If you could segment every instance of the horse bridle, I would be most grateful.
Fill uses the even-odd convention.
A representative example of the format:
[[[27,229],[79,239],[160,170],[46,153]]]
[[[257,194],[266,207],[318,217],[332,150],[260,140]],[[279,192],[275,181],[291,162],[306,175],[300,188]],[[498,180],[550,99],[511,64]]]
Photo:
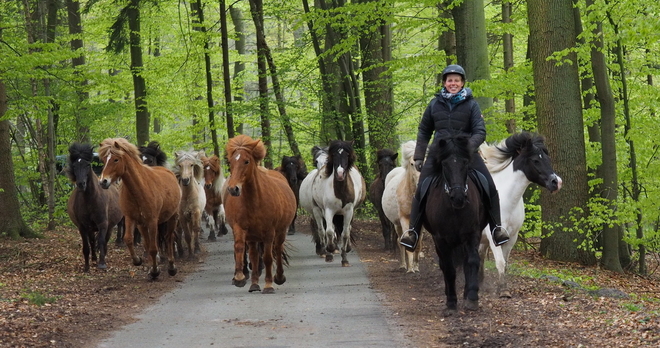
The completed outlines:
[[[454,185],[450,187],[448,184],[448,181],[445,174],[444,170],[443,169],[444,189],[445,193],[449,195],[452,191],[457,189],[461,189],[461,185]],[[468,190],[468,175],[466,172],[466,176],[465,185],[463,189],[463,193],[466,194]]]

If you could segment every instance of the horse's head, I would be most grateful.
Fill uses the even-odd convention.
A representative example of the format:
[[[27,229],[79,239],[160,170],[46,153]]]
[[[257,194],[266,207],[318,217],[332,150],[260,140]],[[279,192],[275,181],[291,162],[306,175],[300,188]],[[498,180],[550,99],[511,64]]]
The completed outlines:
[[[201,156],[199,151],[175,151],[175,165],[173,171],[183,186],[188,186],[192,182],[200,182],[204,174],[202,165]]]
[[[227,189],[230,195],[235,196],[240,196],[244,184],[252,180],[258,168],[260,161],[266,156],[266,150],[261,140],[254,140],[248,136],[244,135],[239,135],[230,139],[226,146],[227,157],[231,174],[228,179],[227,185]]]
[[[131,160],[139,162],[140,161],[139,152],[136,146],[130,143],[125,138],[108,138],[100,143],[99,154],[100,159],[104,162],[104,167],[100,179],[101,187],[108,189],[112,183],[115,182],[126,173],[128,163],[127,162]]]
[[[396,167],[396,160],[399,154],[387,149],[381,149],[376,152],[378,171],[378,175],[384,179],[390,171]]]
[[[328,152],[328,161],[326,165],[326,176],[334,175],[335,180],[340,181],[344,181],[354,164],[357,157],[354,151],[352,142],[337,140],[330,141]]]
[[[151,141],[147,146],[143,146],[139,147],[140,156],[143,163],[149,166],[165,166],[167,161],[167,156],[165,152],[161,150],[159,143],[156,141]]]
[[[515,150],[513,165],[513,170],[522,170],[529,181],[536,183],[554,193],[560,191],[562,184],[562,180],[555,172],[552,166],[552,162],[542,136],[532,134],[527,132],[523,132],[511,136],[505,140],[506,147],[511,150]]]
[[[91,145],[87,144],[74,143],[69,148],[69,160],[67,168],[67,174],[71,181],[75,183],[77,188],[82,191],[86,190],[88,179],[91,179],[94,175],[92,171],[92,164],[94,153]]]
[[[221,163],[220,159],[217,155],[213,155],[210,157],[206,157],[202,156],[201,160],[202,160],[204,175],[205,188],[210,189],[218,178],[223,178]]]
[[[327,163],[328,159],[328,147],[324,147],[322,148],[318,146],[314,146],[311,151],[312,152],[313,160],[313,164],[315,168],[320,169]]]
[[[456,209],[461,209],[467,204],[468,176],[468,170],[473,151],[469,147],[469,136],[461,135],[452,135],[454,136],[443,137],[436,140],[429,153],[433,158],[434,171],[442,176],[445,193],[449,195],[452,207]]]
[[[280,170],[287,180],[292,188],[293,187],[297,186],[306,176],[302,159],[298,156],[283,156],[281,161]]]

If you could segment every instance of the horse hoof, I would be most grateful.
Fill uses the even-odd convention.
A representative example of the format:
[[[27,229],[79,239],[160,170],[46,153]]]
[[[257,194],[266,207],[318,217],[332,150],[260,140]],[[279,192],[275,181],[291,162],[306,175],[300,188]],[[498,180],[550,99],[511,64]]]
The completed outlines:
[[[447,308],[442,312],[443,317],[450,317],[456,315],[458,313],[457,309],[453,309]]]
[[[171,276],[175,276],[177,274],[178,270],[175,268],[171,269],[168,269],[168,274]]]
[[[333,262],[333,254],[326,254],[325,257],[325,261],[328,262]]]
[[[160,273],[160,269],[158,269],[154,272],[150,272],[149,275],[151,280],[156,280],[159,276],[161,272]]]
[[[264,288],[262,292],[262,294],[274,294],[275,292],[274,288],[270,287],[268,288]]]
[[[240,280],[232,279],[232,285],[235,285],[237,287],[244,287],[246,285],[247,281],[247,279]]]
[[[259,285],[257,284],[252,284],[250,288],[249,287],[249,292],[261,291],[261,289]]]
[[[208,239],[208,241],[213,242],[217,241],[217,238],[214,236],[209,236]]]
[[[97,267],[99,269],[107,269],[107,265],[105,264],[98,264]]]
[[[478,301],[469,300],[469,299],[464,302],[464,307],[466,310],[475,311],[479,309]]]
[[[287,235],[295,235],[295,230],[289,230],[287,233]]]
[[[285,283],[286,282],[286,278],[283,274],[281,278],[280,278],[277,276],[274,277],[274,281],[277,285],[281,285]]]
[[[142,265],[142,258],[138,257],[134,259],[133,260],[133,264],[134,266],[138,266]]]
[[[501,291],[499,297],[502,298],[508,298],[508,299],[512,298],[512,296],[510,292],[508,291]]]
[[[350,267],[350,265],[348,261],[342,261],[341,263],[342,267]]]

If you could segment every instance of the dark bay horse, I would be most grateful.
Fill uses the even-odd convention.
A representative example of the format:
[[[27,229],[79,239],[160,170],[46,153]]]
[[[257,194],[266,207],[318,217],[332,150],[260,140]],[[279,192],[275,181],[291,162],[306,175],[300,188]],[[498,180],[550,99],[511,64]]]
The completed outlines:
[[[286,179],[296,198],[296,203],[299,207],[299,197],[300,185],[307,175],[304,163],[300,156],[282,156],[281,165],[276,170],[280,171]],[[295,223],[297,215],[297,211],[287,233],[291,235],[295,234]]]
[[[464,307],[470,310],[477,310],[479,285],[478,275],[480,264],[478,249],[482,230],[487,224],[487,212],[482,201],[480,192],[468,173],[474,150],[467,145],[469,137],[461,135],[436,138],[427,158],[433,161],[434,181],[428,189],[425,210],[424,226],[432,235],[439,260],[439,264],[444,276],[446,305],[449,310],[457,310],[456,277],[456,262],[461,263],[465,274]]]
[[[377,159],[376,163],[378,168],[377,175],[369,188],[369,198],[373,204],[378,214],[380,220],[382,233],[384,240],[384,249],[390,251],[394,250],[395,246],[398,244],[396,240],[396,234],[393,234],[394,227],[392,223],[385,214],[383,210],[382,201],[383,193],[385,189],[385,180],[389,172],[397,166],[396,161],[398,154],[391,150],[387,149],[381,149],[377,151]]]
[[[210,226],[210,230],[208,240],[212,241],[216,241],[216,235],[226,235],[228,230],[225,224],[225,211],[223,202],[225,177],[223,173],[222,164],[220,158],[215,155],[208,157],[202,155],[202,159],[204,174],[204,187],[206,198],[205,212],[208,216],[212,216],[214,221],[214,225]]]
[[[234,240],[235,273],[232,282],[235,286],[244,287],[247,281],[244,271],[244,254],[247,246],[252,267],[250,292],[260,291],[259,282],[260,272],[258,267],[260,254],[259,244],[263,243],[263,260],[265,267],[265,282],[263,293],[274,293],[273,282],[281,286],[286,280],[283,268],[285,260],[284,244],[289,226],[293,220],[296,209],[296,197],[282,174],[274,170],[269,170],[259,165],[267,153],[261,140],[255,140],[245,135],[239,135],[229,140],[226,146],[226,152],[231,174],[227,180],[228,195],[225,204],[226,218],[233,231]],[[273,277],[273,257],[277,266],[275,277]]]
[[[84,271],[89,273],[89,265],[90,251],[93,262],[97,260],[96,251],[98,246],[99,256],[97,265],[98,269],[107,269],[105,258],[111,229],[121,221],[123,216],[119,206],[119,191],[117,185],[112,185],[106,190],[101,189],[97,175],[94,173],[92,165],[94,155],[92,145],[75,143],[69,147],[69,162],[67,168],[67,175],[75,185],[67,204],[67,212],[72,221],[78,228],[82,241],[82,249],[85,261]]]
[[[121,138],[108,138],[101,143],[99,150],[100,157],[104,162],[104,168],[100,179],[102,188],[109,188],[113,182],[121,179],[123,185],[120,194],[119,204],[125,218],[125,230],[124,241],[129,250],[134,265],[142,265],[142,258],[135,253],[133,242],[133,232],[136,225],[144,241],[144,247],[148,254],[151,267],[149,274],[151,279],[155,279],[161,274],[158,266],[159,236],[165,241],[168,261],[168,273],[172,276],[176,274],[177,270],[174,264],[174,240],[179,214],[178,210],[181,199],[181,191],[176,177],[173,172],[166,168],[157,166],[153,167],[145,166],[139,156],[139,152],[136,146]]]

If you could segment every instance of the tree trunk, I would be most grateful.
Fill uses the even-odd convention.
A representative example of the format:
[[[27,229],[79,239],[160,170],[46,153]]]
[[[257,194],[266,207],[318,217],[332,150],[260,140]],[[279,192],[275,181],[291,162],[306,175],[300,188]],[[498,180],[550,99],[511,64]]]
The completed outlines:
[[[11,145],[10,122],[4,118],[7,108],[7,96],[4,82],[0,79],[0,212],[0,236],[6,236],[13,239],[21,237],[36,237],[35,233],[27,226],[22,217],[15,182],[14,170],[12,156]]]
[[[606,200],[610,209],[615,213],[618,196],[618,187],[616,147],[616,115],[615,104],[609,80],[605,56],[602,52],[604,46],[602,34],[602,23],[598,22],[593,31],[594,36],[592,40],[591,60],[597,96],[600,106],[601,121],[602,167],[603,181],[601,197]],[[623,272],[619,259],[618,247],[620,224],[603,224],[603,254],[601,262],[604,268],[619,273]],[[586,0],[587,7],[593,6],[593,0]]]
[[[540,249],[543,255],[553,260],[576,261],[588,264],[596,263],[593,253],[577,248],[586,237],[577,230],[580,226],[574,225],[569,218],[574,215],[578,221],[587,216],[571,210],[575,207],[587,211],[588,191],[583,123],[576,54],[572,53],[562,59],[570,59],[574,64],[565,63],[557,66],[555,60],[546,60],[555,52],[575,47],[575,32],[571,0],[560,0],[549,2],[541,0],[528,0],[528,20],[530,31],[529,42],[535,88],[536,108],[539,132],[547,138],[547,145],[549,152],[555,159],[556,171],[561,174],[566,184],[562,190],[551,197],[548,192],[542,190],[541,199],[543,221],[549,223],[544,225],[542,233],[544,237]],[[555,227],[559,223],[563,227]]]
[[[77,106],[73,109],[77,132],[77,140],[82,143],[89,143],[89,124],[90,122],[86,116],[86,107],[84,106],[89,97],[89,93],[85,90],[88,82],[81,73],[80,68],[85,65],[85,56],[83,48],[82,31],[80,8],[80,2],[76,0],[67,0],[67,10],[68,16],[69,34],[75,37],[70,41],[71,51],[77,51],[78,56],[72,58],[72,66],[74,70],[74,76],[76,77],[78,102]]]
[[[131,64],[130,65],[134,88],[136,115],[136,133],[138,146],[146,145],[149,141],[150,135],[150,115],[148,109],[146,83],[144,77],[142,76],[143,64],[140,24],[140,0],[131,0],[127,13],[130,33],[129,35]]]
[[[217,126],[215,118],[213,92],[213,86],[212,69],[209,48],[209,39],[207,35],[207,29],[204,20],[204,14],[202,0],[198,0],[194,3],[190,3],[193,8],[193,14],[197,14],[197,26],[196,30],[200,31],[204,36],[203,48],[205,65],[206,89],[206,94],[208,117],[208,122],[211,134],[211,142],[214,148],[214,153],[219,153],[219,149],[217,131]],[[194,122],[196,118],[192,121]]]
[[[268,75],[266,59],[266,53],[267,47],[263,30],[263,4],[262,0],[250,0],[251,13],[256,29],[257,55],[258,80],[259,100],[259,104],[261,119],[262,140],[267,149],[271,149],[270,115],[268,103],[269,99],[268,92]],[[266,168],[273,169],[273,163],[271,151],[267,151],[264,161]]]
[[[460,5],[453,8],[452,13],[454,17],[456,36],[456,43],[457,61],[466,71],[466,77],[468,81],[486,80],[490,79],[488,47],[484,6],[484,0],[464,0]],[[482,112],[486,113],[493,104],[492,98],[483,96],[481,97],[475,97],[481,108]]]
[[[230,60],[229,55],[228,34],[226,10],[226,4],[225,0],[220,0],[220,14],[221,36],[222,61],[223,69],[224,96],[225,102],[227,135],[229,140],[235,136],[234,119],[233,120],[232,102],[231,77],[229,65]],[[220,156],[219,145],[218,147],[217,140],[214,144],[214,152],[216,156]]]
[[[236,50],[241,57],[245,56],[245,48],[246,36],[243,27],[243,19],[241,11],[234,6],[230,6],[230,14],[234,27],[235,37],[236,35],[235,44]],[[235,93],[234,100],[237,104],[242,102],[244,90],[242,79],[239,78],[245,69],[245,65],[242,60],[238,59],[234,64],[234,74],[233,76],[234,86],[241,85],[241,90],[237,93]],[[235,129],[233,127],[231,137],[235,136],[233,135],[234,130],[238,133],[243,133],[243,124],[241,123],[237,125],[234,125]],[[228,124],[228,133],[229,131],[229,122]],[[232,118],[232,125],[233,123],[233,116]]]
[[[445,65],[449,65],[453,63],[453,57],[456,56],[456,41],[455,30],[445,26],[438,38],[438,51],[444,51],[445,55]],[[448,2],[442,1],[436,5],[439,15],[440,20],[443,22],[449,22],[452,17],[451,11],[447,8]],[[442,87],[442,74],[438,73],[436,76],[436,87]]]
[[[507,73],[514,65],[514,59],[513,55],[514,51],[513,42],[513,36],[509,31],[505,31],[502,38],[503,42],[503,57],[504,69]],[[502,22],[506,24],[512,23],[511,17],[512,7],[512,3],[508,0],[504,0],[502,3]],[[511,91],[507,91],[507,97],[505,100],[505,113],[515,113],[515,101],[514,96]],[[506,126],[508,133],[512,134],[516,132],[517,128],[515,118],[511,118],[506,121]]]

